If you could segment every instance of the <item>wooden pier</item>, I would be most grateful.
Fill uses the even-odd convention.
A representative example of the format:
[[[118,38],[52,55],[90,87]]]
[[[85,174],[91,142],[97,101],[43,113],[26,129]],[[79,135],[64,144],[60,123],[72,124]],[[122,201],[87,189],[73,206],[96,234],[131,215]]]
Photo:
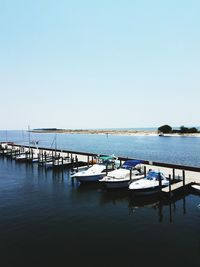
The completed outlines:
[[[83,166],[88,167],[95,163],[99,155],[94,153],[90,153],[77,151],[64,150],[40,147],[19,145],[12,143],[7,143],[3,142],[5,143],[0,143],[0,154],[4,156],[4,154],[13,159],[17,160],[17,156],[24,154],[26,155],[24,161],[33,163],[36,162],[42,165],[48,165],[48,159],[52,162],[51,167],[56,169],[69,168],[76,169],[77,172]],[[169,186],[162,188],[160,186],[160,191],[163,195],[172,196],[182,190],[184,190],[191,186],[195,184],[200,185],[200,167],[196,167],[180,165],[142,160],[142,164],[144,168],[145,174],[151,169],[161,172],[169,179]],[[123,162],[129,159],[133,159],[134,158],[122,157],[119,156],[118,159],[120,162],[120,167],[123,163]]]

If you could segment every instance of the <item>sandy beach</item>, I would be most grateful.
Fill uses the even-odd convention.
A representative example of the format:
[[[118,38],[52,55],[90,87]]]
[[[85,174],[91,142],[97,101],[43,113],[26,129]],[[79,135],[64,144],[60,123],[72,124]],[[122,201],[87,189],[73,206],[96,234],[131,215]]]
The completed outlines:
[[[158,135],[157,131],[147,131],[127,130],[111,130],[105,129],[107,130],[101,129],[76,129],[60,129],[50,130],[42,129],[40,130],[33,130],[30,132],[41,133],[56,133],[75,134],[94,134],[111,135],[138,136],[158,136]],[[173,134],[163,134],[165,135],[160,137],[200,137],[200,133],[190,134],[179,134],[175,133]]]

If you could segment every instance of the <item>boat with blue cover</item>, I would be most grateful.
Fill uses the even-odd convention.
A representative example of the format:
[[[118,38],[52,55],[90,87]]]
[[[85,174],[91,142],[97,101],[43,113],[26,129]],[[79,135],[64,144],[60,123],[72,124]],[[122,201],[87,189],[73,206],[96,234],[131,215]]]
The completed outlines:
[[[168,186],[169,186],[169,181],[162,172],[158,172],[152,170],[148,172],[147,176],[142,179],[141,179],[138,181],[134,181],[130,183],[129,188],[134,194],[139,195],[149,195],[154,194],[160,192],[160,185],[161,187],[162,188]]]
[[[119,169],[109,172],[107,176],[103,177],[100,181],[105,187],[106,188],[111,189],[128,188],[129,185],[131,181],[135,181],[140,179],[144,177],[144,174],[141,167],[142,161],[140,160],[128,160],[123,163],[123,164]]]

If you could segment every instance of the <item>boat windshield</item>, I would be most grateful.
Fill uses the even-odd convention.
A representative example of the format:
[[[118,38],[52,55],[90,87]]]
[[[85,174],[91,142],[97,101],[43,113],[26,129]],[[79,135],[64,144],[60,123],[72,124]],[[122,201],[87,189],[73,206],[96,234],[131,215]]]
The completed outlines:
[[[152,171],[150,171],[147,175],[146,179],[149,180],[154,180],[158,181],[159,180],[159,176],[160,174],[162,181],[164,179],[163,176],[163,174],[161,173],[156,172]]]

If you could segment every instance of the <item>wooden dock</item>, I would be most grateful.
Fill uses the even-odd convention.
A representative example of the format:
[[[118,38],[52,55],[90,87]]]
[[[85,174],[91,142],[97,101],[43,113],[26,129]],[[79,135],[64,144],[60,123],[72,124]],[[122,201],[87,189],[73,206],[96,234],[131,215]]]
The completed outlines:
[[[183,186],[184,186],[182,181],[180,182],[178,182],[171,185],[171,189],[170,190],[170,186],[165,187],[161,189],[163,193],[168,193],[172,192],[172,193],[178,190],[183,188]],[[193,184],[189,181],[186,181],[185,183],[185,187],[186,186]]]
[[[48,148],[31,146],[27,146],[19,145],[12,143],[7,143],[3,142],[5,143],[0,143],[0,155],[6,155],[14,160],[19,155],[23,153],[27,155],[26,161],[34,163],[33,158],[37,158],[45,162],[46,162],[48,157],[53,157],[53,168],[57,169],[68,168],[76,169],[77,172],[81,166],[88,167],[95,163],[96,159],[99,155],[94,153],[90,153],[77,151],[63,150]],[[151,169],[161,172],[168,178],[170,182],[168,187],[162,188],[160,186],[160,192],[165,195],[173,195],[181,190],[184,190],[192,185],[196,184],[200,185],[200,167],[186,166],[166,163],[160,162],[155,162],[144,160],[141,161],[145,171],[145,174]],[[123,163],[123,162],[129,159],[133,159],[134,158],[122,157],[119,156],[118,159],[120,162],[120,167]],[[68,159],[68,161],[65,160]],[[34,161],[37,162],[37,160]]]

